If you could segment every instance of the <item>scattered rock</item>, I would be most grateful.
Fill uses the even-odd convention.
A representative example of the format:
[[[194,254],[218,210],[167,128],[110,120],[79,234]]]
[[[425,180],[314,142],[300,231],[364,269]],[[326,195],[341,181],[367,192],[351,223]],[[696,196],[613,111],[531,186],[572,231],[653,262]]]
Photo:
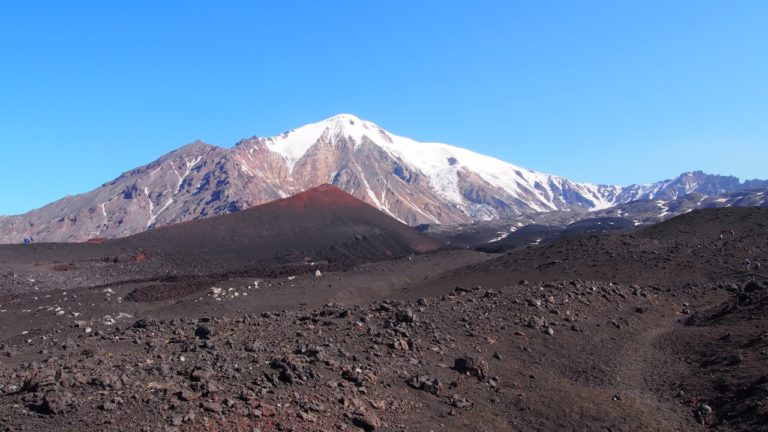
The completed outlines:
[[[530,298],[526,300],[526,303],[530,306],[534,307],[538,309],[541,309],[542,305],[542,300]]]
[[[361,375],[356,371],[347,369],[342,372],[342,378],[353,383],[357,386],[364,386],[364,381]]]
[[[415,320],[415,316],[414,312],[410,309],[404,309],[396,311],[395,316],[396,321],[402,323],[413,323]]]
[[[457,394],[453,394],[449,399],[450,405],[456,408],[463,409],[470,408],[473,404],[465,398]]]
[[[307,422],[314,423],[316,423],[318,419],[318,416],[314,414],[301,411],[301,412],[298,413],[299,418]]]
[[[22,391],[35,392],[40,391],[45,388],[53,386],[56,384],[56,371],[49,369],[39,369],[31,372],[26,376],[22,387]]]
[[[190,374],[190,379],[195,382],[199,382],[207,380],[212,376],[212,372],[209,368],[196,367]]]
[[[488,365],[486,361],[477,356],[470,354],[465,355],[465,356],[457,358],[454,363],[454,369],[461,373],[476,377],[478,380],[482,381],[486,379],[488,374]]]
[[[201,402],[201,408],[205,411],[215,413],[220,413],[224,410],[221,404],[216,402],[211,401]]]
[[[117,404],[110,402],[103,402],[99,407],[99,409],[103,410],[108,412],[113,411],[117,408]]]
[[[419,375],[411,377],[409,380],[405,381],[409,386],[416,389],[421,390],[434,395],[438,395],[443,389],[443,386],[441,382],[438,378],[434,378],[427,375]]]
[[[197,399],[202,395],[199,393],[197,393],[187,389],[185,389],[178,392],[177,393],[178,398],[183,401],[192,401]]]
[[[40,406],[40,411],[44,413],[53,415],[65,413],[69,410],[73,402],[72,395],[67,392],[57,390],[53,390],[46,393]]]
[[[122,388],[122,381],[116,374],[108,372],[104,372],[94,377],[90,381],[91,386],[99,387],[105,389],[117,389]]]
[[[382,423],[379,418],[372,414],[368,413],[369,414],[358,415],[353,417],[353,424],[358,427],[361,428],[367,432],[370,432],[378,430],[382,427]]]
[[[409,351],[411,348],[408,340],[403,338],[396,338],[391,345],[395,350]]]
[[[213,332],[212,328],[205,324],[200,324],[196,327],[195,332],[195,336],[199,338],[204,340],[209,339],[212,335],[213,337]]]

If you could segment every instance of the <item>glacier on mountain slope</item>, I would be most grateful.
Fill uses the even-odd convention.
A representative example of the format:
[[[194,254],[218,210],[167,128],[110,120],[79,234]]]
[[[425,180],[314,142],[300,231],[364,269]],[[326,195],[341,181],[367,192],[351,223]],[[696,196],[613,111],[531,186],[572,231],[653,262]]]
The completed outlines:
[[[467,204],[463,198],[459,186],[459,170],[464,169],[474,173],[491,185],[500,189],[514,197],[525,199],[533,210],[542,212],[558,210],[555,200],[565,201],[562,196],[556,196],[553,192],[552,184],[562,191],[570,187],[590,201],[590,210],[598,210],[614,206],[621,191],[620,186],[601,186],[585,183],[575,183],[563,178],[527,169],[465,149],[441,143],[423,143],[387,132],[374,123],[362,120],[350,114],[341,114],[322,121],[310,124],[284,133],[276,137],[264,139],[269,150],[282,156],[291,172],[298,161],[319,141],[323,139],[332,142],[335,138],[343,137],[358,146],[366,139],[378,146],[395,159],[418,171],[427,178],[432,188],[439,194],[451,202],[463,207],[467,213],[478,219],[490,219],[498,216],[493,208],[479,204]],[[385,207],[368,187],[368,193],[380,209]],[[525,198],[526,194],[536,196],[535,202]]]

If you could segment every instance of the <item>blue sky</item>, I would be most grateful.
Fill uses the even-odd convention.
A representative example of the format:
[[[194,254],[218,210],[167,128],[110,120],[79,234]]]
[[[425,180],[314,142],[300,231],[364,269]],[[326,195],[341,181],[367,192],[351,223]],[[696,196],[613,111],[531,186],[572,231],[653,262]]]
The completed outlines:
[[[196,139],[228,147],[241,138],[256,135],[267,136],[339,113],[352,113],[400,135],[466,147],[529,168],[596,183],[624,184],[650,182],[696,169],[748,178],[768,178],[768,2],[762,1],[418,1],[285,1],[271,3],[250,1],[4,2],[0,7],[0,175],[0,214],[18,214],[65,196],[88,191],[126,171]]]

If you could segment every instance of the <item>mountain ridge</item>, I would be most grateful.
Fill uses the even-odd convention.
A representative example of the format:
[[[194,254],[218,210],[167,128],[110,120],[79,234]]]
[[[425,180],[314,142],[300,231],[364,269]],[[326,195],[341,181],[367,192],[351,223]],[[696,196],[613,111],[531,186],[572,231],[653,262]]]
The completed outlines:
[[[616,186],[574,182],[564,177],[538,172],[465,149],[441,143],[422,143],[390,133],[374,123],[360,119],[350,114],[341,114],[269,137],[244,138],[231,148],[218,147],[198,140],[172,151],[145,165],[126,172],[90,192],[67,197],[25,214],[0,218],[0,243],[51,241],[82,241],[97,237],[121,237],[156,227],[230,213],[294,194],[328,182],[407,224],[453,224],[496,219],[535,212],[600,210],[640,199],[671,199],[683,194],[702,191],[710,194],[739,191],[746,186],[768,187],[768,181],[750,180],[743,183],[734,177],[709,175],[696,171],[649,185]]]

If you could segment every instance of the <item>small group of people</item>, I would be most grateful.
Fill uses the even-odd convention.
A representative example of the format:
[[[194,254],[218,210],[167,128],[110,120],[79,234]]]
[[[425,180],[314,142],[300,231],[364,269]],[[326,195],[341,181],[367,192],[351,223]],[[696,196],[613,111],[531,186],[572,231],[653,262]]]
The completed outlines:
[[[761,269],[761,264],[759,260],[751,260],[747,257],[744,262],[746,269],[747,273],[752,273],[759,274]]]

